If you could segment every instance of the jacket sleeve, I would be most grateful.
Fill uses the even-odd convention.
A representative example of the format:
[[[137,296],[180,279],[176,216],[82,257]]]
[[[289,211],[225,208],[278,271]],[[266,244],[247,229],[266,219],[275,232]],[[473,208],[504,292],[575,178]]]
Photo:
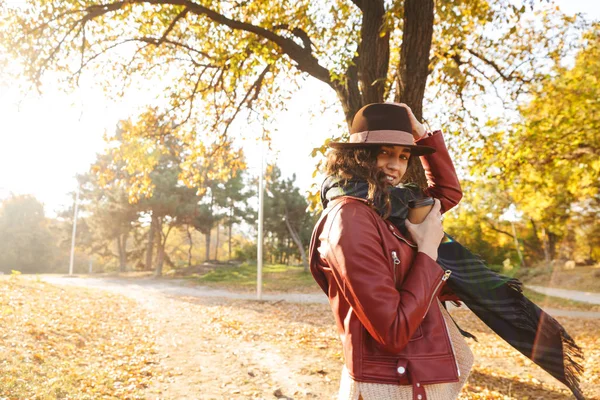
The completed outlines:
[[[431,136],[425,136],[414,142],[418,145],[430,146],[436,149],[435,153],[423,156],[419,156],[424,169],[428,184],[425,195],[440,199],[442,213],[446,212],[459,203],[462,197],[462,192],[458,178],[452,161],[446,147],[442,132],[438,130],[434,132]]]
[[[327,237],[328,246],[325,258],[342,293],[363,325],[374,339],[387,351],[398,352],[404,348],[422,321],[442,286],[444,272],[436,262],[424,253],[418,252],[399,292],[395,287],[391,257],[386,257],[374,215],[363,205],[355,205],[351,203],[341,206],[333,217]]]

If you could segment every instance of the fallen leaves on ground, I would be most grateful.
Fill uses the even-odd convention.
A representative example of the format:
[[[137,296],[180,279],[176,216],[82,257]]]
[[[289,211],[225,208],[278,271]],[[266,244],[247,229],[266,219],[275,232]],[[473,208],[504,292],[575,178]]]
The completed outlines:
[[[153,348],[153,338],[135,301],[103,292],[76,288],[62,288],[16,276],[0,278],[0,316],[2,323],[0,341],[0,398],[15,399],[33,398],[38,399],[141,399],[149,381],[153,378],[157,356]]]
[[[143,303],[144,307],[125,296],[87,289],[65,288],[19,279],[0,279],[0,315],[3,324],[0,334],[0,398],[16,399],[33,398],[119,399],[154,398],[177,400],[181,398],[218,399],[331,399],[336,398],[343,359],[341,347],[329,305],[168,296],[152,291],[123,287]],[[572,399],[570,392],[560,383],[507,344],[469,312],[457,310],[452,314],[461,327],[477,336],[479,343],[466,339],[475,354],[475,365],[459,399],[557,399]],[[583,349],[586,357],[582,387],[588,400],[600,400],[600,320],[558,319]]]
[[[267,341],[279,347],[283,354],[302,352],[322,360],[318,367],[300,371],[305,374],[331,378],[333,384],[325,388],[326,392],[321,392],[322,398],[334,398],[339,380],[338,372],[342,362],[341,348],[329,307],[321,304],[295,304],[283,302],[276,303],[232,300],[225,300],[220,304],[203,308],[202,312],[210,314],[214,332],[246,341]],[[501,339],[470,312],[458,310],[452,314],[459,325],[476,336],[480,342],[466,339],[475,355],[475,364],[467,384],[461,394],[460,399],[520,400],[531,399],[567,400],[574,398],[567,388]],[[585,354],[585,373],[582,380],[582,387],[589,400],[600,399],[600,338],[600,320],[580,320],[560,317],[560,321],[583,349]],[[186,298],[193,303],[201,300]]]

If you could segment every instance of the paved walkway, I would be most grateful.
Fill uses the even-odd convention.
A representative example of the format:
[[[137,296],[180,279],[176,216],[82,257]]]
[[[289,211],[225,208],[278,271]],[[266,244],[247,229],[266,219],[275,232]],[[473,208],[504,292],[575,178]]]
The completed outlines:
[[[600,305],[600,293],[584,292],[562,289],[530,285],[526,285],[526,287],[540,293],[555,297],[557,297]]]
[[[65,285],[84,286],[101,288],[109,286],[119,286],[144,289],[150,291],[157,291],[169,295],[201,297],[221,297],[233,299],[256,300],[258,296],[254,293],[240,293],[219,289],[215,289],[203,286],[190,286],[188,281],[180,279],[172,279],[168,280],[148,278],[129,279],[119,278],[91,278],[83,277],[58,275],[54,276],[50,275],[42,275],[40,278],[49,283]],[[296,303],[320,303],[324,304],[328,303],[327,296],[323,293],[311,293],[307,294],[297,293],[282,293],[278,294],[263,294],[261,299],[268,301],[284,301]]]
[[[208,297],[219,297],[235,299],[257,300],[256,294],[248,293],[239,293],[202,286],[189,286],[189,281],[178,279],[167,280],[147,278],[135,279],[113,278],[93,278],[58,275],[44,275],[40,278],[49,283],[68,285],[103,288],[110,290],[117,288],[123,288],[140,289],[159,292],[163,294],[179,296]],[[552,296],[559,297],[596,304],[600,304],[600,294],[542,287],[538,286],[526,286],[532,290]],[[283,301],[295,303],[318,303],[325,304],[329,301],[323,293],[311,293],[307,294],[293,293],[281,293],[277,294],[262,294],[262,300],[271,301]],[[554,317],[564,317],[600,319],[600,312],[588,311],[577,311],[565,310],[541,307],[548,313]],[[451,303],[447,303],[451,312],[456,308]],[[465,304],[460,309],[466,309]]]

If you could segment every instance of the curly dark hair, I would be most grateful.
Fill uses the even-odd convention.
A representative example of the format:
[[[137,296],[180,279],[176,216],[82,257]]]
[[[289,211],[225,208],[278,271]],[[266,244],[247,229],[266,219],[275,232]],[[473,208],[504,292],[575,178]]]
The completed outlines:
[[[377,156],[381,150],[381,146],[370,146],[368,147],[361,147],[337,149],[332,149],[328,155],[325,169],[327,175],[335,175],[347,181],[354,179],[365,180],[368,184],[368,194],[367,199],[371,205],[376,204],[383,204],[388,211],[387,214],[392,211],[389,197],[389,193],[385,190],[387,185],[383,179],[385,174],[377,168]],[[424,189],[424,179],[422,172],[422,167],[418,157],[411,156],[408,161],[407,170],[401,179],[401,183],[413,183]]]

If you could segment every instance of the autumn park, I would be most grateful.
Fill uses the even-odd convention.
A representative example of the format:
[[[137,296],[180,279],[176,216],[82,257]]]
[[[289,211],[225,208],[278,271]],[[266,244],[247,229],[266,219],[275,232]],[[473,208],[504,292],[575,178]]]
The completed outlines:
[[[544,358],[522,351],[468,301],[443,301],[475,359],[458,399],[600,399],[600,6],[593,1],[529,0],[0,0],[0,383],[0,400],[43,399],[339,399],[345,352],[332,307],[315,279],[310,247],[313,228],[324,211],[326,165],[331,143],[349,140],[354,115],[367,103],[405,103],[429,133],[441,129],[462,189],[462,200],[442,217],[443,231],[479,258],[486,269],[544,314],[528,315],[539,323],[534,338],[557,334],[561,365],[557,373]],[[432,178],[417,161],[410,175],[415,187],[427,188]]]

